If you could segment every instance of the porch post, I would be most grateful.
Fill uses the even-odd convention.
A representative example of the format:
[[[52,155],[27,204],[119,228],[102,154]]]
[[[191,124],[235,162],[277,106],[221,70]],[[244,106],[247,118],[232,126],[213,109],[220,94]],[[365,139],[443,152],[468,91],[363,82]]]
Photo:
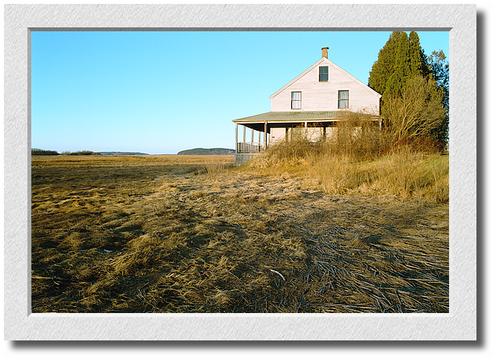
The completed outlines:
[[[288,132],[289,128],[287,126],[285,129],[285,141],[288,142],[288,134],[289,130]]]
[[[251,145],[253,145],[254,141],[254,129],[251,129]]]
[[[258,146],[261,146],[261,131],[258,131]]]
[[[237,154],[238,150],[238,124],[236,124],[235,134],[236,134],[234,138],[235,139],[234,142],[235,140],[234,148],[236,151]]]
[[[243,143],[246,143],[246,125],[244,125],[243,128]]]
[[[323,141],[326,141],[326,125],[327,124],[323,123]]]
[[[266,150],[267,146],[267,122],[264,122],[264,147]]]

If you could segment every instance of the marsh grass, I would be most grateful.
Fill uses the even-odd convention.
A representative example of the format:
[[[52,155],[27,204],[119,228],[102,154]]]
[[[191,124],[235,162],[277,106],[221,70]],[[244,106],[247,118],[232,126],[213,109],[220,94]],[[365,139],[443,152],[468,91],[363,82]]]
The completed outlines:
[[[449,165],[448,156],[440,154],[431,144],[425,143],[406,144],[392,147],[387,133],[380,133],[372,126],[356,127],[353,122],[343,122],[337,129],[337,134],[327,141],[311,142],[302,137],[297,137],[288,142],[284,141],[271,146],[263,155],[255,159],[245,167],[245,171],[267,175],[274,175],[285,173],[296,175],[306,179],[306,183],[315,185],[329,194],[391,195],[403,198],[418,198],[443,203],[448,202]]]
[[[296,173],[312,162],[313,147],[288,157],[297,165],[280,167],[291,172],[261,175],[251,168],[231,168],[232,157],[49,157],[32,158],[32,303],[34,312],[448,312],[448,217],[446,204],[422,201],[410,195],[401,201],[391,196],[369,196],[367,191],[346,195],[330,195],[317,186],[304,183]],[[342,192],[382,180],[361,174],[354,183],[339,185]],[[394,168],[397,160],[376,158],[367,161],[369,167]],[[374,174],[364,164],[363,174]]]

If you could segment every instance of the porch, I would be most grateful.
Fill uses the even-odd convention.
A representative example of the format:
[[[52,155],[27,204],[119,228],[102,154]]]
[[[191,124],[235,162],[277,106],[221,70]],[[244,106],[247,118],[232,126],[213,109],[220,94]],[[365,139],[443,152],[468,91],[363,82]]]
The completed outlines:
[[[347,117],[352,112],[338,111],[313,111],[311,112],[299,111],[297,112],[269,112],[248,117],[233,120],[236,126],[235,133],[235,144],[236,154],[256,154],[262,152],[274,142],[283,141],[290,141],[294,136],[297,129],[303,130],[306,137],[313,141],[326,140],[333,132],[339,122],[346,121]],[[381,117],[376,115],[360,114],[361,121],[374,122],[380,129],[382,125]]]

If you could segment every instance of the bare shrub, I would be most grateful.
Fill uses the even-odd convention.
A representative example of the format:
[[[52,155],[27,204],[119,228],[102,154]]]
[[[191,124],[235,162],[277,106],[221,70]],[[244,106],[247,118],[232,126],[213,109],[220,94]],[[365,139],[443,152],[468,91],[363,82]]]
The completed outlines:
[[[442,104],[443,98],[443,92],[432,79],[425,79],[420,76],[408,78],[402,94],[397,96],[389,95],[384,97],[382,107],[382,112],[385,122],[385,129],[389,134],[394,145],[399,144],[410,143],[415,140],[431,138],[431,135],[435,129],[439,128],[443,121],[445,116],[445,111]]]
[[[377,156],[384,152],[389,146],[389,141],[386,134],[380,131],[378,119],[368,114],[353,112],[343,112],[340,116],[336,128],[336,135],[326,143],[326,153],[330,153],[349,156],[357,159],[372,158]]]

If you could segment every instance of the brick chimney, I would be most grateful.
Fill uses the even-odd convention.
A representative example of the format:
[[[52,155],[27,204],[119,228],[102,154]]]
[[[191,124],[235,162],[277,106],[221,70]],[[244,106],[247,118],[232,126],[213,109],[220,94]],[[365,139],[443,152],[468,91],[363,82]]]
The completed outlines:
[[[328,58],[328,51],[329,47],[324,47],[320,50],[322,50],[322,57],[326,58],[327,60]]]

